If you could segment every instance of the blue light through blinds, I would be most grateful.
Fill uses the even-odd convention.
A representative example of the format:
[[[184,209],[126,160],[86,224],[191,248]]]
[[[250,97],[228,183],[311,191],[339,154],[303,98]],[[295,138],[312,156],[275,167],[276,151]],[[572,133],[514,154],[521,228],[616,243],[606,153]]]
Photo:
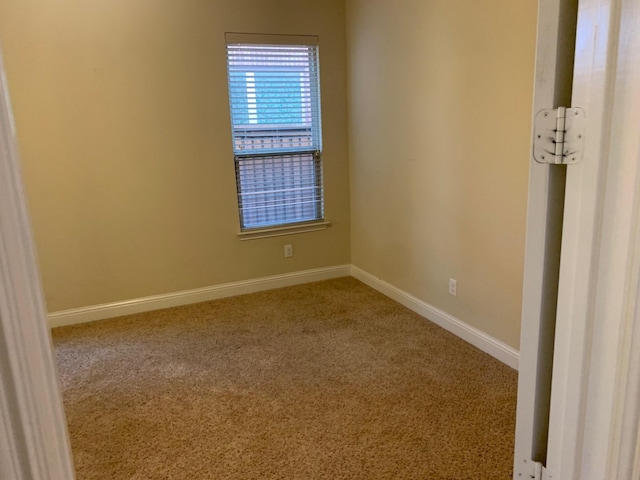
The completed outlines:
[[[323,200],[321,166],[321,128],[318,53],[318,45],[295,45],[227,43],[227,60],[230,104],[241,226],[243,230],[319,220],[323,219]]]

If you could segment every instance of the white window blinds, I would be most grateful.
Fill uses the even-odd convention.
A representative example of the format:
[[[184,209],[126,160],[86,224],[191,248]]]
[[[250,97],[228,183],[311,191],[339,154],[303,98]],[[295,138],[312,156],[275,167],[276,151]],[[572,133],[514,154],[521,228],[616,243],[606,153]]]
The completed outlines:
[[[243,230],[319,220],[323,219],[323,205],[321,165],[321,128],[318,49],[316,37],[257,36],[227,33],[227,61],[233,144],[241,225]]]

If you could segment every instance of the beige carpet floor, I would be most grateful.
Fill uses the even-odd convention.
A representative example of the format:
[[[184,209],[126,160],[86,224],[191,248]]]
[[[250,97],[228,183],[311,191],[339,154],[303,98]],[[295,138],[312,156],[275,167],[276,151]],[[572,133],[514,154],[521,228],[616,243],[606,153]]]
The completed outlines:
[[[349,277],[57,329],[53,333],[78,480],[162,479],[511,479],[516,397],[516,372],[354,279]]]

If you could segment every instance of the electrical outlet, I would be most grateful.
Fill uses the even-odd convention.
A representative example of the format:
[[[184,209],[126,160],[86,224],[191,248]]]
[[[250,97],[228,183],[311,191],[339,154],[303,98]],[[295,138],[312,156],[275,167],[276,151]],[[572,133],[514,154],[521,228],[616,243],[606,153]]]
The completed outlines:
[[[284,254],[285,258],[288,258],[293,256],[293,246],[290,244],[286,244],[288,245],[284,245]]]
[[[453,296],[457,296],[457,280],[452,278],[450,278],[449,281],[449,294]]]

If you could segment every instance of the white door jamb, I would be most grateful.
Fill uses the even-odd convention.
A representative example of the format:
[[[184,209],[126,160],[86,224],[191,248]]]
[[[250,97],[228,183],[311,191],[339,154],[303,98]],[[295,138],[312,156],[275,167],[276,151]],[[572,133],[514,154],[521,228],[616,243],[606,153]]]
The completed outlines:
[[[6,79],[0,54],[0,439],[0,478],[15,480],[72,480],[74,476],[70,447],[48,324],[35,256],[34,247],[20,172],[13,121],[11,113]]]

